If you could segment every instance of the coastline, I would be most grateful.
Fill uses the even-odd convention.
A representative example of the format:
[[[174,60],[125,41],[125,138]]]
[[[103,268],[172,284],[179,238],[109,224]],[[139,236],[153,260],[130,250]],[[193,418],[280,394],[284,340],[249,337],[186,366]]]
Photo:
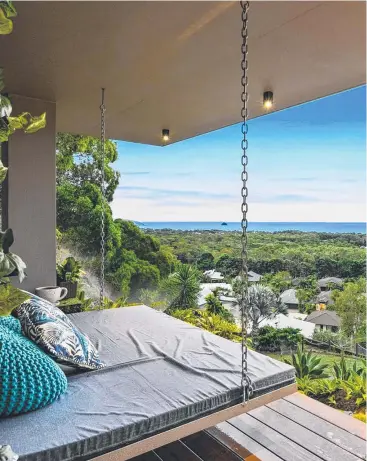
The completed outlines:
[[[366,223],[362,222],[345,222],[341,223],[331,222],[249,222],[248,231],[253,232],[301,232],[336,233],[343,233],[366,234]],[[241,229],[239,222],[159,222],[142,222],[134,221],[141,229],[154,230],[189,231],[216,231],[227,232],[240,231]]]

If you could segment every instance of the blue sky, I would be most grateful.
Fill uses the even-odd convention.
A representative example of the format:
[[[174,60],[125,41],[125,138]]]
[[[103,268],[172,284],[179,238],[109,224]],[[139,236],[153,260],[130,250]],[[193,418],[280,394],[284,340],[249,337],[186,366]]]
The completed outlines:
[[[366,172],[366,86],[355,89],[249,121],[249,220],[254,221],[291,221],[350,222],[365,221]],[[112,204],[114,216],[143,222],[148,221],[239,221],[241,156],[240,144],[241,136],[240,125],[236,125],[168,146],[164,148],[124,142],[118,142],[119,159],[114,166],[121,172],[121,179]]]

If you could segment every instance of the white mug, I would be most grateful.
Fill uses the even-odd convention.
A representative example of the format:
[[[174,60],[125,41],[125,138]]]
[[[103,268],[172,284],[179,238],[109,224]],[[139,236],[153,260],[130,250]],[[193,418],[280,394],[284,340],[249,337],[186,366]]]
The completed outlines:
[[[36,295],[54,304],[55,304],[64,299],[68,292],[67,288],[63,287],[53,286],[47,286],[45,287],[40,287],[35,289]]]

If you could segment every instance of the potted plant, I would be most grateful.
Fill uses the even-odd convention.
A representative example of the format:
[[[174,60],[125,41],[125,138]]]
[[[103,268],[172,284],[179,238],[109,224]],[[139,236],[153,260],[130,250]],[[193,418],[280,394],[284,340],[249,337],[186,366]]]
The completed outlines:
[[[17,275],[21,283],[25,277],[25,272],[26,266],[20,257],[10,252],[10,247],[14,241],[13,233],[11,229],[8,229],[4,232],[0,232],[0,317],[5,317],[10,315],[12,311],[29,298],[29,294],[11,285],[8,276]]]
[[[61,264],[57,264],[57,280],[58,286],[67,288],[68,292],[65,299],[74,298],[77,296],[78,283],[83,273],[81,267],[81,263],[71,256],[68,256]]]

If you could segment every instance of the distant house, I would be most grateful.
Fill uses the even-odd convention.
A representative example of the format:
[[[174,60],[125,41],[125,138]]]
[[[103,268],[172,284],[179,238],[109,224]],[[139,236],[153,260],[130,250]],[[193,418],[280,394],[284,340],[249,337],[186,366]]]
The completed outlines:
[[[331,297],[332,291],[330,290],[328,291],[323,291],[317,295],[316,300],[316,304],[332,305],[334,302]]]
[[[214,269],[212,270],[208,270],[204,272],[204,276],[208,278],[212,284],[213,283],[221,282],[225,279],[224,278],[221,273],[216,271]]]
[[[281,301],[287,306],[288,310],[298,311],[299,307],[299,302],[296,295],[296,289],[292,288],[283,292],[280,296]]]
[[[258,274],[253,271],[248,271],[248,281],[250,284],[255,283],[259,283],[263,277],[262,275]],[[235,280],[241,280],[241,276],[239,274],[236,278],[235,276]]]
[[[343,285],[343,279],[336,277],[325,277],[327,278],[319,279],[317,283],[321,291],[330,291],[330,285],[334,285],[341,286]]]
[[[222,292],[227,292],[231,290],[231,286],[230,284],[222,283],[204,283],[200,284],[200,291],[198,297],[198,307],[202,309],[204,308],[206,304],[206,300],[205,299],[209,294],[213,293],[214,290],[219,288],[224,291]]]
[[[248,282],[251,283],[259,283],[261,280],[263,276],[254,272],[255,271],[248,271]]]
[[[338,331],[340,327],[340,318],[336,312],[328,310],[322,310],[318,311],[315,311],[307,316],[306,321],[316,324],[316,329],[321,331],[326,330],[334,332]]]
[[[261,326],[268,325],[278,329],[287,328],[295,328],[299,329],[302,335],[307,338],[312,338],[312,336],[316,327],[313,323],[297,318],[291,315],[278,314],[278,315],[271,319],[266,319],[262,321]]]

